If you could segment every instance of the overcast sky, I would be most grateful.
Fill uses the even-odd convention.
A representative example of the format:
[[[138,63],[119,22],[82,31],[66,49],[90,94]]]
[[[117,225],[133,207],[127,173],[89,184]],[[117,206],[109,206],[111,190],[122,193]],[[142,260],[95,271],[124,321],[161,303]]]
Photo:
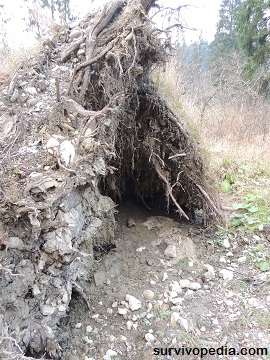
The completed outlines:
[[[190,7],[182,9],[179,15],[179,20],[183,22],[185,26],[198,29],[197,31],[185,31],[185,41],[189,43],[194,41],[198,41],[201,38],[210,42],[213,40],[216,28],[216,24],[218,20],[218,13],[221,0],[170,0],[169,5],[171,7],[175,7],[178,5],[190,4]],[[27,17],[27,13],[24,0],[1,0],[7,15],[12,19],[8,22],[7,31],[8,35],[7,38],[9,46],[13,47],[17,47],[21,46],[25,47],[32,46],[34,41],[34,36],[24,31],[26,27],[23,18]],[[75,14],[79,14],[82,16],[93,8],[97,8],[103,4],[108,2],[108,0],[98,0],[94,1],[88,0],[71,0],[71,8]],[[168,1],[164,0],[160,0],[159,3],[165,3],[168,7]]]

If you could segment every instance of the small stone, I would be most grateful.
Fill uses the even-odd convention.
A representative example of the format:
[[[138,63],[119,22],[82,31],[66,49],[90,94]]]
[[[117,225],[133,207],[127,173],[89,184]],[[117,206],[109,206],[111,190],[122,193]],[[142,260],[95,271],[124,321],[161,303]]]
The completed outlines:
[[[128,309],[124,308],[118,308],[118,314],[122,315],[126,315],[128,313]]]
[[[82,327],[82,323],[76,323],[75,326],[76,329],[78,329]]]
[[[239,257],[237,261],[238,261],[239,264],[245,263],[247,259],[247,257],[245,256],[241,256],[243,257]]]
[[[225,300],[224,303],[228,306],[233,306],[234,304],[234,302],[230,300]]]
[[[209,271],[205,272],[202,276],[202,280],[205,282],[212,280],[215,278],[215,274]]]
[[[140,300],[136,299],[135,297],[128,294],[127,294],[125,299],[126,299],[127,302],[128,300],[130,310],[133,311],[139,310],[142,306]]]
[[[187,332],[190,332],[191,329],[190,328],[188,320],[180,316],[178,320],[178,323],[180,326],[181,327]]]
[[[175,291],[171,290],[170,292],[169,290],[169,296],[172,300],[172,298],[176,298],[178,295],[179,294]]]
[[[224,263],[228,262],[227,261],[224,256],[222,256],[219,258],[219,262]]]
[[[135,221],[131,218],[130,217],[127,221],[127,227],[129,228],[137,226],[136,225]]]
[[[106,273],[100,270],[101,271],[96,271],[93,276],[94,277],[94,281],[96,286],[99,287],[104,286],[102,285],[106,283],[107,276],[106,278]]]
[[[213,266],[209,264],[205,264],[204,266],[207,270],[208,271],[214,273],[215,273],[214,268]]]
[[[206,330],[205,326],[202,326],[200,329],[201,332],[205,332]]]
[[[53,314],[55,312],[56,308],[57,307],[46,305],[47,304],[43,305],[42,309],[41,311],[44,316],[48,316]]]
[[[38,99],[34,98],[29,98],[31,99],[28,99],[26,103],[28,108],[35,106],[38,102]]]
[[[143,250],[146,250],[146,247],[144,246],[137,248],[136,251],[137,252],[141,253]]]
[[[191,282],[187,279],[181,279],[179,282],[179,284],[181,288],[185,288],[189,287],[190,283]]]
[[[167,280],[168,278],[168,276],[166,272],[163,273],[162,282],[163,282]]]
[[[257,307],[258,305],[258,300],[255,298],[249,298],[248,301],[247,301],[250,306]]]
[[[226,256],[229,257],[233,257],[234,256],[232,252],[227,252]]]
[[[184,300],[184,299],[180,297],[175,297],[177,298],[173,298],[170,300],[173,305],[181,305]]]
[[[127,329],[130,330],[132,329],[134,323],[133,322],[129,320],[128,322],[127,320]]]
[[[114,303],[113,301],[112,308],[116,308],[118,306],[118,302],[115,301]]]
[[[214,325],[218,325],[219,323],[218,319],[213,319],[212,324]]]
[[[34,297],[40,294],[40,290],[37,284],[33,284],[32,289],[32,293]]]
[[[75,148],[73,144],[70,141],[66,140],[61,143],[59,148],[60,154],[60,158],[63,164],[67,166],[68,166],[73,163],[75,156]]]
[[[89,333],[91,333],[93,330],[92,326],[90,325],[89,324],[86,328],[86,332]]]
[[[103,356],[103,360],[112,360],[113,357],[117,356],[117,352],[111,349],[109,349],[106,353],[104,357]]]
[[[70,40],[72,40],[76,38],[81,37],[82,33],[83,32],[79,29],[76,29],[72,30],[72,31],[69,36]]]
[[[168,245],[164,252],[164,256],[168,259],[171,258],[175,258],[177,255],[176,250],[176,246],[174,245]]]
[[[261,237],[257,235],[253,235],[253,239],[257,241],[260,241],[261,239]]]
[[[188,289],[185,294],[184,297],[185,299],[189,299],[193,298],[194,294],[194,291],[190,289]]]
[[[228,281],[232,280],[234,276],[233,272],[229,270],[225,269],[223,269],[219,271],[219,276],[223,278],[223,280]]]
[[[180,285],[177,281],[175,281],[171,283],[170,286],[171,290],[177,293],[177,294],[181,294],[182,293],[182,289]]]
[[[173,312],[171,316],[171,324],[173,327],[177,327],[178,325],[178,319],[179,321],[180,314],[176,312]]]
[[[85,55],[85,49],[79,49],[77,53],[78,56],[83,55]]]
[[[88,336],[84,336],[82,339],[84,343],[85,342],[86,344],[90,344],[89,345],[93,343],[93,340],[89,339]]]
[[[143,292],[143,296],[145,300],[153,300],[155,297],[155,293],[151,290],[146,290]]]
[[[223,241],[223,246],[228,249],[229,247],[230,249],[230,245],[231,246],[228,238],[225,238]]]
[[[190,289],[195,291],[200,289],[201,288],[201,284],[197,282],[193,282],[187,287]]]
[[[107,308],[107,313],[110,315],[114,314],[113,313],[113,309],[111,308]]]
[[[148,332],[145,336],[146,341],[151,343],[155,341],[155,339],[154,335]]]

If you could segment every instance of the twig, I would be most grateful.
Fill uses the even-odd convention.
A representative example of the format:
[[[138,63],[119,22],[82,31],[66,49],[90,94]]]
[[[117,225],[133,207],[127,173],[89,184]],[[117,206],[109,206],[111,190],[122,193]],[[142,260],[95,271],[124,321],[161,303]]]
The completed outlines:
[[[197,187],[201,192],[204,196],[209,202],[218,215],[219,215],[222,219],[223,215],[215,205],[206,192],[199,184],[195,183],[195,184]]]
[[[174,197],[172,193],[172,190],[170,185],[164,174],[162,172],[160,168],[159,170],[159,166],[154,160],[153,163],[158,174],[161,179],[166,184],[168,193],[171,199],[177,208],[180,214],[181,214],[188,220],[190,220],[188,216],[186,214],[182,209]]]
[[[187,155],[186,153],[180,153],[182,154],[178,154],[170,156],[168,159],[172,159],[178,157],[183,157]]]
[[[57,77],[55,77],[56,92],[56,97],[58,102],[60,102],[60,91],[59,82],[59,78]]]

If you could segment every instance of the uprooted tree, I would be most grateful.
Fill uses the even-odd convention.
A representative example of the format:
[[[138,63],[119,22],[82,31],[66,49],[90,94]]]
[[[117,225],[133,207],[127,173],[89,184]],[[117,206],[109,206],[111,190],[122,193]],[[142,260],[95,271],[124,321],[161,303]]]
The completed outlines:
[[[145,207],[150,208],[158,203],[187,220],[198,210],[203,213],[203,222],[208,223],[220,217],[221,213],[209,195],[202,161],[193,142],[181,122],[158,95],[150,76],[155,64],[162,64],[166,59],[166,53],[157,31],[148,19],[147,13],[154,1],[132,0],[128,1],[116,0],[104,8],[103,14],[89,15],[74,29],[65,28],[58,37],[44,43],[44,49],[18,70],[7,89],[3,93],[1,125],[2,129],[1,144],[0,247],[0,269],[2,280],[0,292],[0,321],[2,332],[0,343],[1,359],[23,358],[23,354],[37,357],[46,354],[47,358],[61,358],[61,342],[58,337],[59,323],[65,315],[74,291],[82,297],[88,307],[87,287],[96,268],[93,245],[113,242],[116,205],[126,196],[135,196]]]

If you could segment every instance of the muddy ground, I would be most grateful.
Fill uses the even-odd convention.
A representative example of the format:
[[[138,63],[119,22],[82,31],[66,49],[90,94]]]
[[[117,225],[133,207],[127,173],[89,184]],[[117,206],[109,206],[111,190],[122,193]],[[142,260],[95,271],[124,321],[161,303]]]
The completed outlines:
[[[61,322],[60,336],[63,352],[62,359],[120,360],[129,359],[143,360],[162,359],[200,359],[200,355],[177,355],[171,349],[171,355],[156,355],[153,349],[168,348],[217,348],[223,346],[224,351],[223,355],[204,355],[205,359],[217,358],[222,359],[268,359],[263,355],[252,356],[252,349],[250,355],[237,355],[241,348],[255,348],[262,347],[270,349],[270,316],[269,311],[270,299],[269,274],[262,274],[252,263],[249,255],[252,249],[259,243],[269,244],[266,238],[249,235],[237,238],[234,242],[226,240],[219,241],[213,231],[202,229],[196,226],[171,219],[164,213],[151,213],[138,203],[129,201],[118,208],[118,235],[111,249],[96,249],[95,258],[97,268],[93,280],[85,289],[85,297],[74,291],[68,314]],[[132,311],[127,295],[133,296],[140,302],[137,310]],[[235,355],[226,355],[225,350],[235,349]]]

